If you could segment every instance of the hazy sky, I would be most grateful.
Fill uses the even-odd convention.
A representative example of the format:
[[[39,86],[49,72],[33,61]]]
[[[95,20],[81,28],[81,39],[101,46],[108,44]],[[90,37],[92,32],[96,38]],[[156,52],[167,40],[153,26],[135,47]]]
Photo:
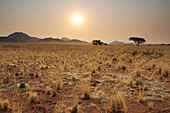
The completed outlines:
[[[6,36],[13,32],[18,31],[24,32],[31,36],[34,36],[42,38],[51,37],[60,38],[64,37],[75,38],[91,42],[94,39],[99,39],[105,42],[111,42],[115,40],[129,42],[128,38],[131,36],[139,36],[144,37],[147,41],[147,43],[170,43],[170,0],[0,0],[0,36]],[[78,26],[74,25],[70,20],[75,13],[79,13],[83,15],[84,19],[83,23]]]

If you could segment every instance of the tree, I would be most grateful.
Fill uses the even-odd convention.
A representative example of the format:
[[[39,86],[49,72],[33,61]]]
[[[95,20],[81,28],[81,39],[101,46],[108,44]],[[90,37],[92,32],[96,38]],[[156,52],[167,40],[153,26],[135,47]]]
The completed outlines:
[[[92,43],[94,45],[107,45],[109,44],[104,43],[99,40],[93,40]]]
[[[143,38],[135,37],[130,37],[129,39],[130,41],[134,41],[134,43],[138,46],[140,44],[144,42],[145,42],[147,41]]]

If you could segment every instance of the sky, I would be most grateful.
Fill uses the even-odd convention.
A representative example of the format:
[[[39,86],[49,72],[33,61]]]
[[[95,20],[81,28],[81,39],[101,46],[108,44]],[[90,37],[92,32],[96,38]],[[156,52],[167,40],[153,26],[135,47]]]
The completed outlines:
[[[170,43],[170,0],[0,0],[0,36],[7,36],[14,32],[22,32],[26,33],[31,36],[42,38],[52,37],[57,38],[67,37],[73,39],[78,39],[90,42],[94,39],[99,39],[104,42],[108,43],[116,40],[126,42],[130,42],[128,37],[135,36],[145,38],[147,43]],[[82,15],[83,19],[82,23],[76,26],[71,20],[72,16],[77,13]]]

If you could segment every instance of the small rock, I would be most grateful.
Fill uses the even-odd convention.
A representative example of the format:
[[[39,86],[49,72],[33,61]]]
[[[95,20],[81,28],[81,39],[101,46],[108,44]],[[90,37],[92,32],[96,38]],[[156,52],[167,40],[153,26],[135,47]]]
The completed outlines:
[[[25,88],[25,86],[26,88],[25,83],[21,83],[20,86],[20,88]]]
[[[93,83],[92,86],[94,86],[94,87],[98,85],[95,83]]]
[[[95,70],[93,70],[92,73],[92,75],[95,74]]]
[[[35,77],[38,78],[38,74],[37,73]]]
[[[53,93],[52,97],[56,97],[56,92],[53,92]]]
[[[14,75],[19,76],[19,74],[17,73]]]
[[[98,70],[101,70],[100,66],[98,66]]]
[[[87,100],[91,98],[89,94],[85,93],[84,98],[82,99]]]
[[[113,61],[117,61],[117,58],[113,58]]]
[[[30,73],[30,76],[34,76],[34,74],[32,73]]]
[[[122,66],[122,70],[126,70],[126,66]]]
[[[12,70],[12,68],[8,68],[8,70]]]
[[[79,106],[82,102],[78,101]]]
[[[137,55],[138,53],[139,52],[136,51],[132,52],[132,55]]]
[[[140,86],[138,85],[142,86],[143,84],[141,81],[137,80],[136,82],[136,86]]]

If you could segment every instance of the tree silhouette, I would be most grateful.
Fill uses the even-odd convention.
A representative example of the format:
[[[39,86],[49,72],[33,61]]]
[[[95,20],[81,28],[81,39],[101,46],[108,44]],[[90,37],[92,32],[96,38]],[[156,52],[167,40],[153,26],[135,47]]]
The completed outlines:
[[[94,45],[107,45],[109,44],[104,43],[99,40],[93,40],[92,43]]]
[[[130,41],[134,41],[134,43],[138,46],[140,44],[144,42],[145,42],[147,41],[143,38],[135,37],[130,37],[129,39]]]

